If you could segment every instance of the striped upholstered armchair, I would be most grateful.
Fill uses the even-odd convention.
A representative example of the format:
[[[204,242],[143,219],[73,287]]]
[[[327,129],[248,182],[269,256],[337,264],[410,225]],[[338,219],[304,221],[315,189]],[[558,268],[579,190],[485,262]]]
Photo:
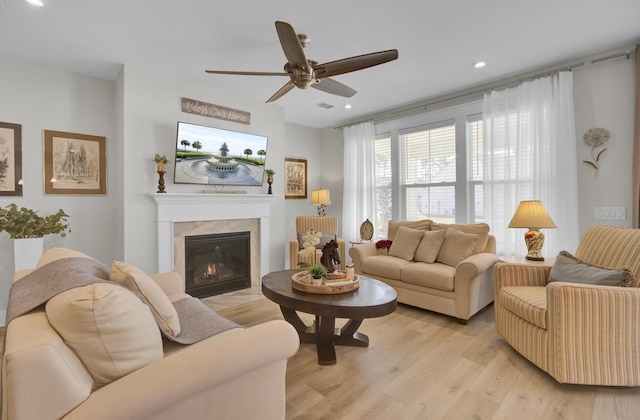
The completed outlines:
[[[334,216],[296,216],[296,230],[297,234],[296,238],[290,240],[290,267],[294,269],[298,267],[298,262],[303,262],[313,264],[314,262],[312,257],[301,256],[298,254],[302,245],[301,235],[305,234],[307,230],[314,230],[323,234],[325,241],[329,239],[336,239],[338,245],[338,249],[341,261],[336,269],[345,270],[345,241],[338,237],[338,229],[337,218]],[[322,253],[320,249],[317,250],[316,262],[320,262],[320,257]]]
[[[551,268],[536,265],[499,263],[494,266],[495,296],[495,326],[497,331],[516,350],[561,383],[585,384],[619,386],[640,386],[640,288],[636,287],[640,279],[640,230],[601,226],[592,226],[585,233],[576,252],[576,257],[585,263],[610,269],[629,268],[636,277],[631,287],[605,286],[557,281],[546,284]]]

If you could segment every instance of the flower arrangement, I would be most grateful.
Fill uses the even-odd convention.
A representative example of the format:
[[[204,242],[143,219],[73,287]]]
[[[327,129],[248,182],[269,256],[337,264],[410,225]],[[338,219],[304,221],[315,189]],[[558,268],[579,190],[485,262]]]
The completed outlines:
[[[591,154],[595,161],[595,162],[583,160],[583,162],[593,167],[597,172],[598,168],[598,163],[601,156],[604,151],[607,150],[607,147],[602,148],[596,155],[595,150],[607,144],[610,138],[610,133],[608,129],[602,128],[592,128],[587,131],[584,136],[583,139],[586,144],[591,147]]]
[[[388,251],[392,244],[392,240],[378,240],[375,245],[379,255],[387,255]]]
[[[50,234],[56,234],[65,232],[69,226],[67,220],[70,216],[60,209],[54,214],[46,216],[41,216],[35,211],[22,206],[19,210],[16,204],[13,203],[4,208],[0,208],[0,231],[5,231],[9,234],[11,239],[35,238]]]
[[[154,157],[154,161],[156,162],[157,166],[157,171],[166,171],[166,165],[168,162],[166,155],[159,155],[157,152]]]
[[[313,257],[313,261],[315,266],[316,252],[316,245],[320,244],[320,239],[323,233],[310,229],[302,236],[303,244],[303,248],[299,251],[298,255],[305,257]],[[311,264],[304,262],[299,262],[298,266],[302,268],[307,268],[311,266]]]

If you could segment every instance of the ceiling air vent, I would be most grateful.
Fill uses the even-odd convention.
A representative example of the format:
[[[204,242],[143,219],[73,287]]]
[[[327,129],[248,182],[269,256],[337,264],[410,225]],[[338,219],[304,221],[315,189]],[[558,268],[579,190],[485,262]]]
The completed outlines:
[[[333,108],[334,106],[323,102],[315,104],[317,105],[317,106],[322,108],[329,109]]]

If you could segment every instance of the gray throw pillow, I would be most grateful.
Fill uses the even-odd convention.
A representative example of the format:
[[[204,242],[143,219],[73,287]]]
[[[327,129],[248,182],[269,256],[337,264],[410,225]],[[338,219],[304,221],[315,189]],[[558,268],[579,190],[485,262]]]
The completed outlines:
[[[330,234],[324,234],[320,236],[320,241],[316,246],[317,249],[322,249],[326,244],[332,240],[336,240],[337,239],[336,235]],[[303,249],[303,245],[304,241],[303,242],[302,236],[306,235],[306,233],[298,233],[297,236],[298,236],[299,248],[301,250]]]
[[[561,251],[556,260],[550,272],[547,283],[558,281],[598,285],[617,286],[628,287],[634,282],[634,275],[632,271],[628,269],[608,269],[591,265],[581,261],[567,251]]]

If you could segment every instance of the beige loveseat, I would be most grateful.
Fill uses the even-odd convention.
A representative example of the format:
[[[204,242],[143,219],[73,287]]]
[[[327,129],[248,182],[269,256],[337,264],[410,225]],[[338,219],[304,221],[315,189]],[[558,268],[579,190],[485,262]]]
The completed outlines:
[[[29,419],[211,419],[285,419],[285,375],[288,358],[297,352],[300,343],[296,332],[286,321],[276,320],[244,329],[203,307],[221,323],[224,331],[190,345],[179,344],[161,335],[160,328],[166,329],[182,340],[190,321],[181,314],[177,319],[165,314],[167,308],[145,304],[136,294],[142,291],[150,301],[158,300],[157,291],[173,305],[193,299],[184,293],[184,285],[178,273],[167,273],[148,276],[123,263],[117,263],[118,281],[135,276],[137,280],[144,277],[154,285],[139,283],[140,289],[133,292],[108,280],[64,291],[36,308],[9,320],[2,363],[2,418],[6,420]],[[24,290],[20,291],[19,282],[26,284],[40,273],[50,273],[47,267],[63,268],[66,261],[83,262],[89,258],[73,251],[53,247],[43,255],[36,270],[21,270],[15,274],[10,299],[25,300]],[[69,278],[79,277],[72,267],[56,278],[45,279],[45,289]],[[10,301],[8,313],[15,310],[22,302]],[[116,265],[114,261],[107,276],[113,276]],[[165,324],[156,323],[158,314]]]
[[[390,285],[396,290],[399,302],[455,317],[461,323],[465,323],[473,315],[492,302],[494,297],[493,278],[493,266],[499,260],[495,254],[495,237],[489,234],[489,226],[485,224],[450,225],[424,221],[389,221],[388,238],[392,243],[387,255],[381,255],[375,243],[366,243],[350,248],[349,253],[353,261],[356,273],[380,280]]]
[[[518,352],[561,383],[622,386],[640,386],[640,380],[640,274],[640,230],[597,225],[589,228],[582,237],[568,270],[559,270],[560,254],[553,267],[530,264],[500,263],[495,266],[496,297],[495,302],[495,326],[498,333]],[[606,282],[602,279],[594,280],[596,276],[607,276],[606,283],[611,284],[611,277],[622,275],[630,287],[596,284]]]

